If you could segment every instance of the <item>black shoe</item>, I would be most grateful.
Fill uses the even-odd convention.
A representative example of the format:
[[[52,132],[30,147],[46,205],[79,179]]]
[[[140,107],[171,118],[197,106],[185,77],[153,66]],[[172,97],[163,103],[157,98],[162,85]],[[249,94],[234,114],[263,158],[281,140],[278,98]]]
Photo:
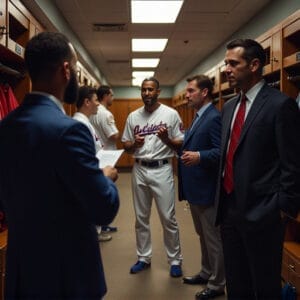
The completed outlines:
[[[183,283],[190,284],[207,284],[208,282],[208,280],[203,278],[198,274],[197,275],[184,277],[183,279]]]
[[[112,232],[116,232],[118,230],[117,227],[109,226],[102,226],[101,228],[103,232],[107,232],[105,233]]]
[[[203,290],[197,293],[196,292],[195,299],[198,300],[211,299],[216,297],[224,295],[225,293],[224,291],[220,291],[209,289],[211,288],[207,288]]]

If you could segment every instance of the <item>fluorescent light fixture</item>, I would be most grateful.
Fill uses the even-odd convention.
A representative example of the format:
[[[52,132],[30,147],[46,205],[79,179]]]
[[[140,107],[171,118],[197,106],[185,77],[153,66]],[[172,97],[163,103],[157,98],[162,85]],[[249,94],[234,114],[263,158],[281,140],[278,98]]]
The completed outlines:
[[[160,59],[158,58],[133,58],[132,61],[132,67],[135,68],[156,68],[159,63]]]
[[[154,76],[154,71],[133,71],[132,73],[132,77],[135,78],[140,78],[145,79],[145,78]]]
[[[167,1],[159,0],[154,1],[136,0],[131,0],[131,15],[132,23],[175,23],[177,17],[183,4],[183,0],[176,0],[172,1],[172,0]]]
[[[154,71],[133,71],[132,74],[132,85],[135,86],[140,86],[142,82],[145,78],[152,77],[154,76]]]
[[[132,86],[141,86],[141,84],[144,78],[133,78],[132,81]]]
[[[154,71],[133,71],[132,74],[132,85],[135,86],[141,86],[142,81],[146,78],[155,76],[154,75]]]
[[[132,51],[137,52],[160,52],[164,50],[166,46],[168,39],[132,39]]]

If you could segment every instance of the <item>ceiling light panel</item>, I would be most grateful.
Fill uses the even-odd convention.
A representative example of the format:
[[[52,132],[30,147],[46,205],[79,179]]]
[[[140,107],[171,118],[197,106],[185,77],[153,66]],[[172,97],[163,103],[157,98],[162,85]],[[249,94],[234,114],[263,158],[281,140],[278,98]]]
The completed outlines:
[[[145,79],[145,78],[154,76],[154,71],[133,71],[132,73],[132,77],[135,78],[140,78]]]
[[[132,39],[132,51],[135,52],[159,52],[164,51],[165,48],[167,43],[168,39]]]
[[[145,68],[149,67],[150,68],[154,68],[158,66],[159,62],[159,58],[133,58],[132,61],[132,67],[135,68]]]
[[[159,0],[154,1],[136,0],[131,0],[131,13],[132,23],[175,23],[177,17],[183,4],[183,0],[171,1],[172,0],[167,1]]]
[[[132,86],[141,86],[141,84],[143,80],[143,78],[133,78],[132,81]]]
[[[135,86],[141,86],[142,81],[146,78],[153,77],[154,75],[154,71],[133,71],[132,74],[132,85]]]

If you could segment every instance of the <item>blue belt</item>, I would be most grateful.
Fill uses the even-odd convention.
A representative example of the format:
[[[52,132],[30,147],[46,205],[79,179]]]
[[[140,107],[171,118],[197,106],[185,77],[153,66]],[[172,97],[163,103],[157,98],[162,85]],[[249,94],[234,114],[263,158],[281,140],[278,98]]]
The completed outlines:
[[[146,167],[151,168],[159,167],[169,163],[169,160],[167,159],[159,160],[147,161],[139,159],[135,159],[136,163],[137,163],[142,166]]]

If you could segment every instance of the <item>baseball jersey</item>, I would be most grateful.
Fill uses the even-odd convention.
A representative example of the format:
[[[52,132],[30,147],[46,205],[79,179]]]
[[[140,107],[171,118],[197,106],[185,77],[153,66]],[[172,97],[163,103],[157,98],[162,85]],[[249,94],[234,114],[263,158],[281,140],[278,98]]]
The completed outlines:
[[[103,149],[109,150],[113,150],[116,149],[116,145],[115,141],[109,139],[111,136],[118,133],[118,130],[115,124],[114,116],[113,115],[104,105],[100,104],[98,107],[98,111],[96,115],[92,115],[90,118],[90,121],[94,128],[98,136],[101,140],[103,143]]]
[[[133,156],[136,158],[147,160],[158,160],[166,158],[170,158],[174,156],[174,151],[164,143],[162,141],[155,133],[162,127],[167,127],[169,138],[183,140],[184,135],[182,122],[177,111],[163,104],[161,104],[156,110],[151,113],[147,112],[144,107],[142,107],[129,114],[125,126],[122,138],[122,142],[130,141],[134,142],[135,138],[133,137],[137,134],[143,135],[145,138],[145,144],[140,148],[136,149]]]
[[[95,145],[96,154],[102,147],[102,146],[101,142],[98,137],[95,131],[95,130],[91,124],[87,116],[80,112],[76,112],[73,116],[73,119],[75,119],[80,122],[86,125],[90,131],[94,141]]]

